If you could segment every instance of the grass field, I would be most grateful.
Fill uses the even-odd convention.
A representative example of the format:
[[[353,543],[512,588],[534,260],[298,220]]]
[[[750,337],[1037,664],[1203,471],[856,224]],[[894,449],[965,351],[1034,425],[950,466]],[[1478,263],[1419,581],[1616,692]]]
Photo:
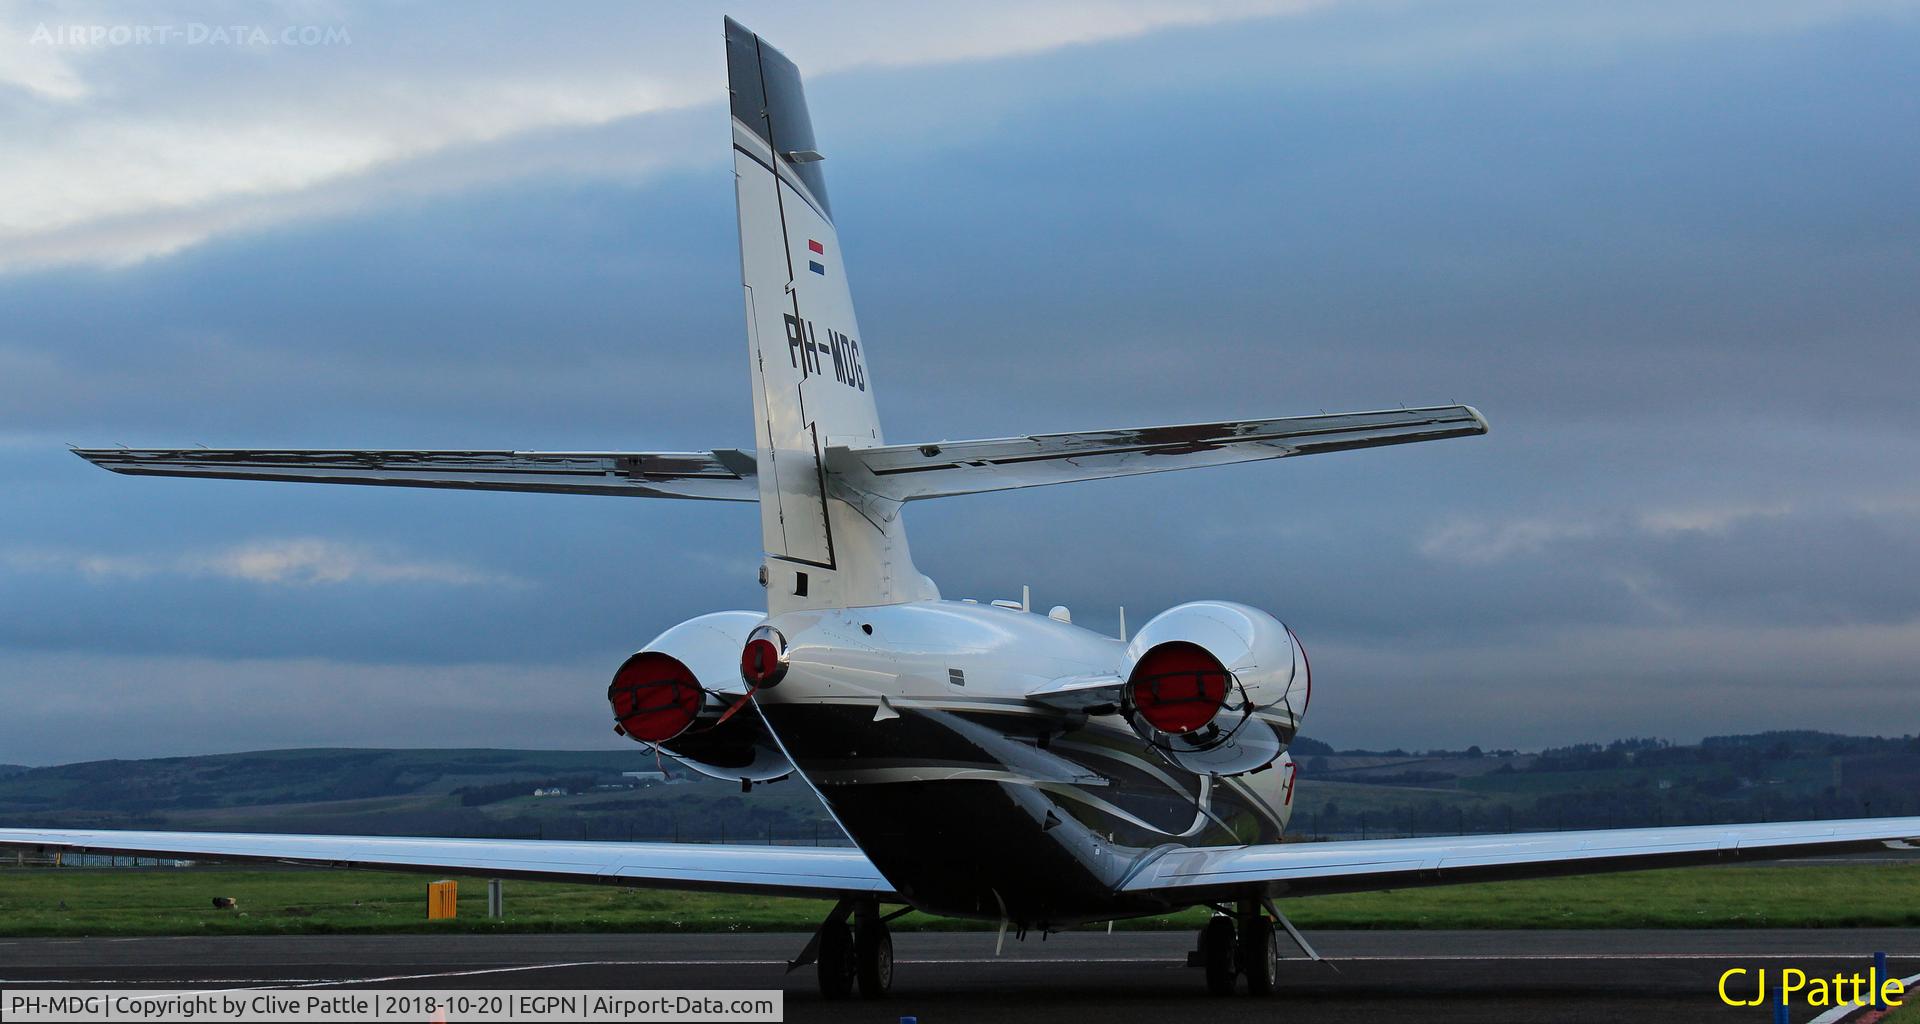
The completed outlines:
[[[1880,1024],[1920,1024],[1920,1002],[1909,1002],[1892,1011],[1880,1019]]]
[[[458,919],[438,922],[425,921],[427,875],[319,870],[212,868],[176,869],[0,868],[0,936],[354,933],[461,931],[719,932],[812,929],[826,908],[822,901],[633,890],[603,886],[508,881],[505,921],[485,919],[486,880],[461,877]],[[1283,902],[1283,909],[1302,928],[1575,928],[1920,926],[1920,866],[1840,864],[1829,866],[1746,866],[1661,871],[1302,898]],[[1205,911],[1118,923],[1121,928],[1196,929]],[[992,926],[909,914],[894,924],[899,929],[960,929]],[[237,910],[214,909],[213,897],[234,897]]]

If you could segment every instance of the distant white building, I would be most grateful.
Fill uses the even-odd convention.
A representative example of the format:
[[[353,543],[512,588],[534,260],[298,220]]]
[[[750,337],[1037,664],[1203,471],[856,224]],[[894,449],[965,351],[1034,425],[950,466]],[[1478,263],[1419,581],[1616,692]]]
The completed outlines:
[[[569,791],[564,788],[558,787],[545,787],[534,789],[532,793],[533,797],[562,797],[570,795]]]

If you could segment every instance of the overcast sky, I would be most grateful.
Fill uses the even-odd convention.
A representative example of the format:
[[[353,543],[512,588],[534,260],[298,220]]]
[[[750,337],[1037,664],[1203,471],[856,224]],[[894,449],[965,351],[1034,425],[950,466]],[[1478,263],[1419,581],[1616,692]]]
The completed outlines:
[[[1292,623],[1312,653],[1317,685],[1306,733],[1345,746],[1511,746],[1792,728],[1920,733],[1920,7],[1891,2],[1019,2],[972,4],[736,4],[727,8],[802,66],[888,440],[902,442],[1463,401],[1479,406],[1494,428],[1485,438],[917,504],[908,511],[917,560],[950,597],[1016,597],[1022,584],[1098,629],[1203,596],[1250,601]],[[116,477],[65,453],[77,445],[670,449],[752,446],[718,6],[438,6],[314,4],[0,6],[0,657],[0,762],[37,763],[303,745],[613,747],[603,686],[623,656],[683,617],[761,603],[751,506]]]

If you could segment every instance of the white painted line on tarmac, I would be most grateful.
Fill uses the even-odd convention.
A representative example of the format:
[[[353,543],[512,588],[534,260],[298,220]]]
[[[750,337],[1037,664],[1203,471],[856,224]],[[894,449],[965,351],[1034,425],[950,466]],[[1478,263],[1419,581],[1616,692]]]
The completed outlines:
[[[0,985],[57,985],[80,986],[161,985],[240,984],[264,984],[269,985],[292,981],[304,981],[312,979],[236,978],[154,979],[43,978],[24,978],[12,979],[0,978]]]
[[[1854,958],[1857,954],[1842,952],[1758,953],[1728,952],[1708,952],[1556,954],[1401,954],[1324,956],[1323,960],[1337,962],[1396,962],[1419,961],[1446,962],[1557,961],[1727,960],[1830,960]],[[1066,963],[1161,963],[1184,965],[1178,957],[1003,957],[930,959],[898,958],[897,963],[950,965],[1007,963],[1028,964]],[[747,963],[755,961],[708,961],[712,963]],[[1302,957],[1287,957],[1291,961],[1308,962]],[[659,961],[650,963],[684,963],[692,961]],[[1914,954],[1891,954],[1896,957]]]
[[[784,966],[788,961],[777,959],[656,959],[652,960],[602,960],[525,964],[365,978],[133,979],[58,979],[0,978],[0,984],[61,984],[65,983],[138,984],[257,982],[278,981],[323,984],[350,984],[596,966],[659,967],[726,966]],[[1331,962],[1455,962],[1643,960],[1769,960],[1850,959],[1852,954],[1830,953],[1774,954],[1729,953],[1654,953],[1646,954],[1396,955],[1324,957]],[[1004,957],[896,959],[901,965],[953,965],[1146,964],[1184,966],[1183,962],[1173,957]],[[1288,960],[1304,962],[1303,958],[1293,957]]]
[[[341,980],[307,982],[288,987],[316,987],[326,985],[353,984],[378,984],[391,982],[479,976],[507,973],[582,967],[617,966],[619,961],[579,961],[498,967]]]
[[[1857,954],[1832,952],[1755,954],[1732,951],[1721,953],[1637,953],[1557,954],[1501,954],[1479,955],[1448,954],[1432,955],[1372,955],[1323,957],[1325,960],[1337,962],[1394,961],[1450,961],[1473,962],[1530,961],[1633,961],[1666,960],[1847,960],[1857,959]],[[1913,954],[1893,954],[1889,955],[1906,956]]]
[[[327,978],[191,978],[172,979],[0,978],[0,984],[79,985],[210,985],[309,987],[340,985],[361,985],[587,967],[785,966],[785,959],[655,959],[651,960],[600,960],[539,963],[379,976]],[[1569,954],[1468,955],[1464,954],[1351,956],[1325,958],[1329,963],[1372,962],[1643,961],[1654,960],[1687,961],[1759,960],[1792,961],[1850,959],[1849,953],[1748,954],[1728,953]],[[980,965],[1082,965],[1115,964],[1185,967],[1181,961],[1167,957],[981,957],[973,958],[897,959],[899,965],[959,966]],[[1920,981],[1918,975],[1902,981],[1910,986]],[[1833,1024],[1824,1017],[1813,1024]]]
[[[1870,1006],[1855,1006],[1848,1004],[1843,1004],[1829,1010],[1812,1020],[1809,1024],[1834,1024],[1857,1012],[1863,1012],[1875,1008]],[[1903,987],[1911,988],[1916,982],[1920,982],[1920,974],[1900,980]]]

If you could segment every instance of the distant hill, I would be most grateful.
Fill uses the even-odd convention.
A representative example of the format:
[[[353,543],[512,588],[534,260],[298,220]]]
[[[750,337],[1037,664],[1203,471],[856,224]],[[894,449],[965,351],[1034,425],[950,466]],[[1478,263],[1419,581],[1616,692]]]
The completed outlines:
[[[0,822],[9,825],[214,829],[248,831],[592,838],[707,839],[744,837],[808,838],[821,829],[829,839],[840,834],[810,791],[797,780],[772,784],[743,795],[736,784],[710,781],[640,751],[427,750],[346,748],[285,750],[142,760],[107,760],[25,770],[0,777]],[[622,772],[654,772],[663,766],[670,776],[665,784],[639,785]]]
[[[1697,745],[1677,745],[1648,737],[1547,749],[1536,753],[1431,750],[1427,752],[1347,750],[1301,756],[1295,828],[1329,835],[1592,828],[1920,814],[1920,738],[1857,737],[1807,731],[1778,731],[1747,735],[1712,737]]]
[[[794,779],[741,792],[737,785],[694,776],[637,748],[627,751],[304,749],[159,759],[98,761],[43,768],[0,768],[0,825],[507,837],[833,842],[842,836],[807,785]],[[1920,739],[1856,737],[1797,731],[1712,738],[1697,746],[1640,737],[1524,753],[1506,750],[1338,751],[1322,742],[1297,741],[1294,833],[1338,836],[1599,827],[1920,814]],[[644,785],[622,775],[666,767],[667,781]]]
[[[6,764],[0,764],[0,779],[10,775],[29,770],[29,766]]]

